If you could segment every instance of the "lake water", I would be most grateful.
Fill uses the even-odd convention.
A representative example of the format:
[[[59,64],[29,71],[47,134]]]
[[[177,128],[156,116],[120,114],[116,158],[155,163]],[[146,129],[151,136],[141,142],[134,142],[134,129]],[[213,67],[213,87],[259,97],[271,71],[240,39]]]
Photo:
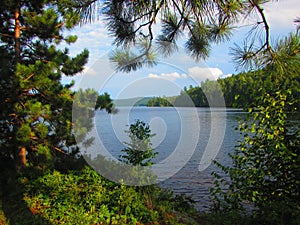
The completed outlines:
[[[215,165],[211,164],[211,160],[215,159],[225,165],[230,165],[230,161],[228,153],[233,151],[240,137],[239,131],[235,130],[238,125],[238,121],[245,113],[240,110],[235,109],[205,108],[176,108],[168,107],[162,108],[150,107],[119,107],[119,112],[113,116],[102,111],[97,111],[95,119],[97,132],[102,142],[105,147],[113,157],[118,158],[122,150],[125,146],[123,142],[128,141],[128,137],[124,131],[128,129],[128,125],[138,119],[150,124],[151,131],[157,135],[152,138],[153,146],[158,153],[157,158],[153,161],[160,166],[163,181],[159,183],[160,186],[170,188],[177,194],[183,193],[191,197],[196,202],[196,206],[199,211],[204,211],[208,209],[209,205],[209,189],[213,184],[213,178],[210,174],[217,169]]]

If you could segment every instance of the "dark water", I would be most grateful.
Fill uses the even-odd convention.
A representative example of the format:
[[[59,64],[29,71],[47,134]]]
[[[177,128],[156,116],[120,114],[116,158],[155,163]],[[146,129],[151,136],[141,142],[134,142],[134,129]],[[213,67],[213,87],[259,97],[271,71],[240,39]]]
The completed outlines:
[[[153,146],[158,153],[155,163],[162,165],[162,174],[169,178],[159,183],[160,186],[170,188],[177,194],[183,193],[193,198],[196,202],[196,206],[199,211],[204,211],[208,209],[209,205],[209,189],[213,184],[213,178],[210,174],[217,169],[215,165],[211,164],[211,160],[215,159],[225,165],[230,165],[230,160],[227,154],[233,151],[235,146],[240,138],[240,133],[234,129],[238,126],[238,121],[244,114],[242,111],[234,109],[184,108],[174,108],[120,107],[119,112],[115,115],[110,115],[101,111],[96,114],[96,126],[98,134],[103,144],[113,157],[118,158],[124,146],[123,142],[128,140],[126,133],[124,131],[128,129],[126,125],[130,124],[139,119],[150,124],[151,131],[157,135],[152,138]],[[175,156],[172,158],[167,158],[170,156]]]

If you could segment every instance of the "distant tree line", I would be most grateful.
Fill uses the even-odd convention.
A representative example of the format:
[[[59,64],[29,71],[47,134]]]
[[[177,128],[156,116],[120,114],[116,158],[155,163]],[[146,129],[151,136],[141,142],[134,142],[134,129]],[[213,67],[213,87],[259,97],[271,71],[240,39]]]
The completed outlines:
[[[226,104],[229,107],[237,107],[241,108],[246,107],[255,107],[261,104],[260,100],[258,100],[257,96],[265,96],[269,93],[275,93],[275,87],[274,83],[280,81],[282,86],[283,91],[290,87],[291,96],[296,99],[299,99],[300,74],[296,72],[290,71],[290,75],[279,75],[279,73],[271,73],[265,70],[260,70],[253,72],[242,73],[224,79],[220,79],[217,81],[220,86],[221,87]]]
[[[170,97],[154,97],[148,101],[148,106],[167,106],[190,107],[208,107],[213,105],[209,104],[220,98],[224,98],[226,107],[244,108],[245,107],[255,107],[261,103],[257,101],[257,97],[268,92],[272,92],[274,88],[273,82],[277,79],[281,79],[285,87],[290,86],[292,94],[296,99],[300,98],[299,90],[300,82],[300,78],[299,73],[294,73],[290,76],[280,77],[278,75],[270,74],[263,70],[253,72],[245,72],[230,76],[230,77],[219,79],[217,81],[209,80],[202,81],[200,86],[194,86],[184,87],[180,94],[178,96]],[[212,106],[218,106],[217,104]]]
[[[148,107],[166,107],[173,106],[172,100],[171,102],[170,99],[163,97],[154,97],[150,99],[147,104]]]

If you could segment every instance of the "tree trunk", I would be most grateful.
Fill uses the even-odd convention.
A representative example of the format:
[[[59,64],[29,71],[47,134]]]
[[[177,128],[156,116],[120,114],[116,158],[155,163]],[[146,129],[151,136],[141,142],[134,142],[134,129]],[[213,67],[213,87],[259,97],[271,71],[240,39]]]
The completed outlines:
[[[26,167],[26,148],[24,147],[19,147],[17,155],[16,163],[17,171],[19,171],[24,168]]]
[[[19,61],[20,55],[20,40],[21,32],[19,16],[20,16],[20,10],[18,7],[15,12],[15,28],[14,32],[15,44],[15,53],[17,61]]]
[[[15,47],[15,52],[16,62],[18,63],[20,60],[21,49],[20,42],[21,33],[20,20],[19,18],[20,14],[20,2],[18,2],[17,5],[14,15],[15,25],[14,31]],[[16,163],[17,171],[20,171],[21,169],[26,167],[26,148],[22,146],[23,147],[19,147],[18,150],[16,159]]]

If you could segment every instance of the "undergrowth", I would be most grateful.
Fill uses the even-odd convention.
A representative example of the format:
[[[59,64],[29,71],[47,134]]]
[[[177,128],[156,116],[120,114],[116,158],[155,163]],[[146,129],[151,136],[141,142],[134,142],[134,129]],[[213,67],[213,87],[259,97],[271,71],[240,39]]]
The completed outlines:
[[[10,223],[6,222],[2,224],[8,225],[17,224],[28,225],[37,224],[41,225],[60,224],[81,224],[85,225],[90,224],[96,225],[107,224],[200,224],[198,215],[188,198],[181,196],[174,196],[170,190],[160,188],[156,185],[141,187],[135,187],[118,184],[104,178],[87,166],[80,170],[76,170],[63,173],[55,170],[45,174],[36,178],[29,178],[25,176],[19,177],[14,185],[14,190],[9,190],[10,195],[5,196],[3,201],[5,204],[4,213],[8,218]],[[12,184],[5,187],[12,187]]]

